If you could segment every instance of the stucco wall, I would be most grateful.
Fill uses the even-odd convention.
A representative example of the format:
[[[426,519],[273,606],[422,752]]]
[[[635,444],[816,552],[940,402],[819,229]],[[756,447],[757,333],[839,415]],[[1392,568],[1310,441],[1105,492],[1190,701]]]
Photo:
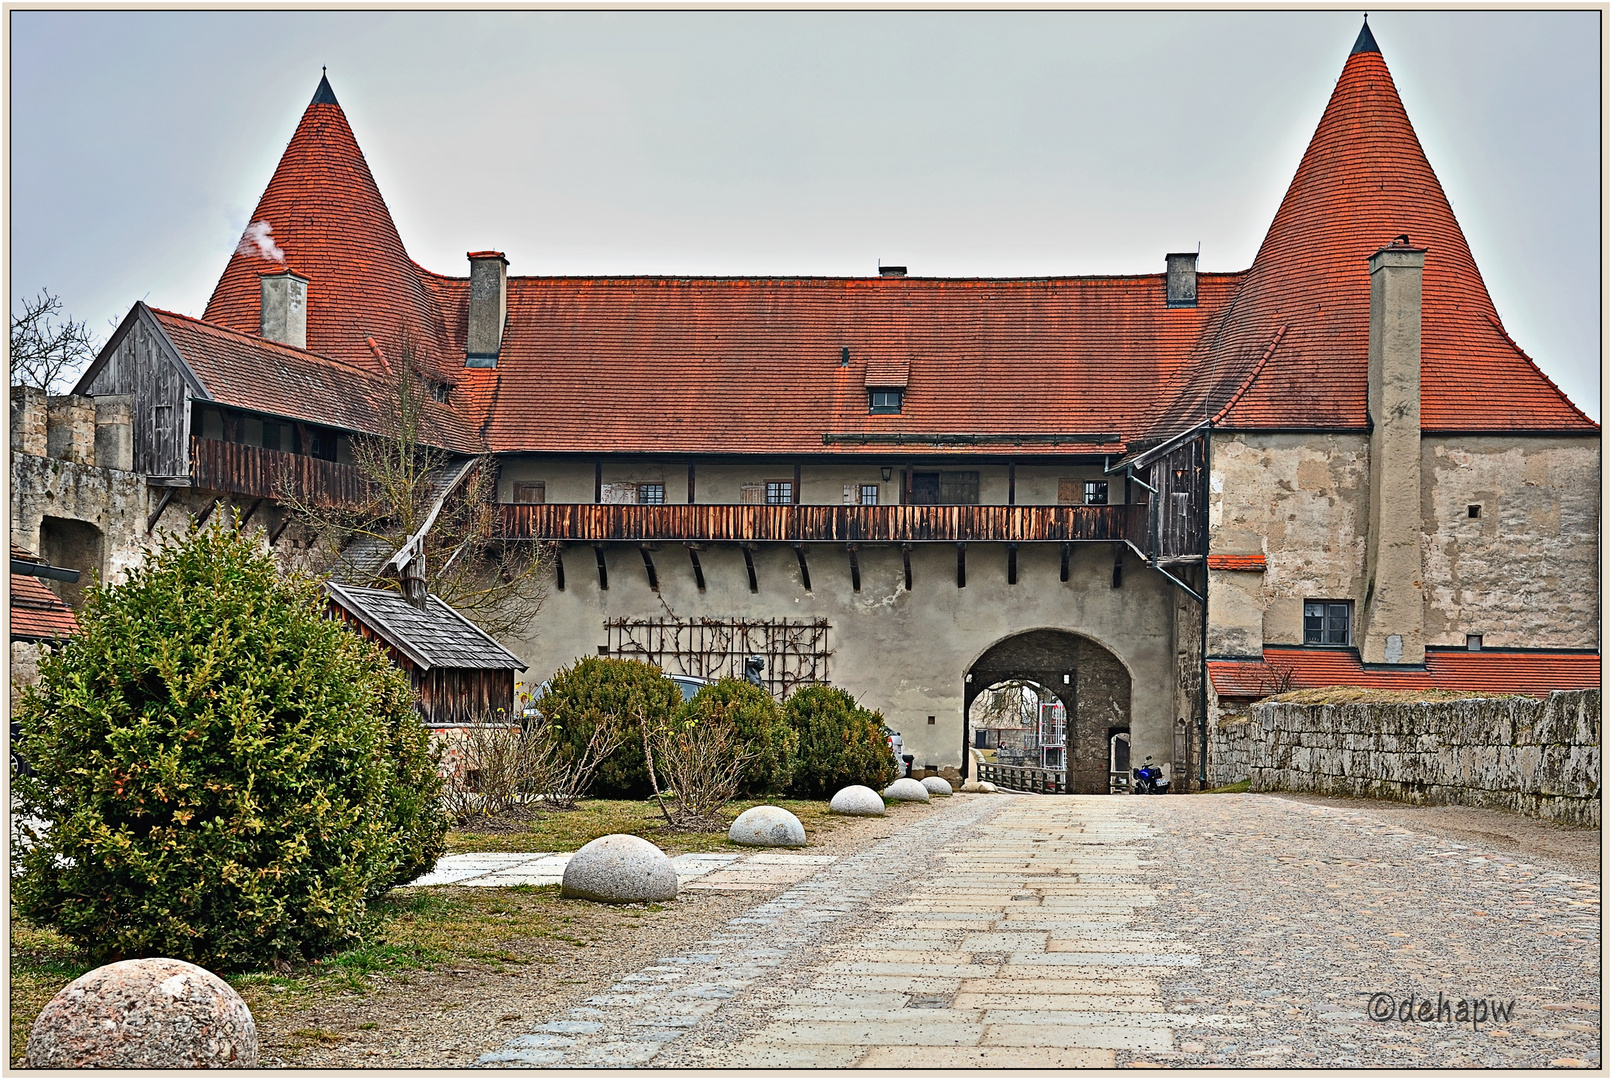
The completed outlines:
[[[1423,440],[1424,569],[1427,642],[1436,645],[1465,645],[1467,634],[1482,634],[1485,647],[1599,647],[1599,594],[1600,450],[1598,440],[1582,438],[1502,438],[1463,436]],[[1468,505],[1479,505],[1479,518],[1468,517]]]
[[[1548,700],[1515,697],[1409,704],[1302,705],[1270,702],[1253,705],[1249,722],[1217,728],[1215,783],[1232,783],[1242,761],[1253,790],[1280,790],[1395,799],[1415,803],[1450,803],[1509,810],[1579,825],[1596,825],[1600,818],[1601,694],[1596,690],[1554,692]]]
[[[1134,752],[1168,760],[1175,707],[1174,586],[1128,554],[1122,588],[1111,586],[1114,548],[1108,544],[1079,545],[1072,554],[1069,582],[1059,582],[1059,545],[1020,545],[1018,585],[1007,586],[1004,545],[969,545],[967,587],[956,585],[956,546],[949,544],[917,545],[912,549],[913,591],[905,591],[900,547],[863,546],[859,552],[863,590],[854,593],[844,546],[813,543],[806,548],[814,590],[803,590],[794,551],[780,544],[754,550],[759,591],[751,594],[740,548],[713,544],[699,554],[708,587],[699,593],[685,548],[666,544],[653,554],[662,591],[651,592],[637,547],[622,545],[605,548],[610,588],[601,592],[591,547],[565,549],[566,590],[553,589],[529,632],[506,644],[530,666],[522,681],[535,687],[558,668],[605,645],[604,621],[613,618],[825,618],[831,623],[829,678],[887,716],[920,767],[962,764],[964,675],[990,646],[1014,634],[1037,628],[1065,629],[1087,636],[1113,652],[1131,675],[1133,689],[1131,710]]]

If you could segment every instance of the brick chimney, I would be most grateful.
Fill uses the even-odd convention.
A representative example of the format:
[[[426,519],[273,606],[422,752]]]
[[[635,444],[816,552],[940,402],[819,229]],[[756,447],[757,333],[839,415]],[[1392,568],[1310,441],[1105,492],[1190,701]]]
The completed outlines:
[[[1166,257],[1166,306],[1172,308],[1197,306],[1197,253],[1168,253]]]
[[[306,319],[308,279],[290,270],[260,275],[260,333],[263,338],[302,349],[306,348]]]
[[[1407,235],[1375,252],[1368,262],[1371,283],[1367,404],[1372,429],[1369,441],[1369,515],[1366,561],[1366,589],[1358,645],[1363,663],[1421,665],[1425,658],[1422,550],[1420,375],[1423,272],[1426,250],[1412,246]]]
[[[503,253],[495,251],[468,252],[471,265],[469,287],[466,367],[491,367],[497,366],[507,314],[507,261]]]

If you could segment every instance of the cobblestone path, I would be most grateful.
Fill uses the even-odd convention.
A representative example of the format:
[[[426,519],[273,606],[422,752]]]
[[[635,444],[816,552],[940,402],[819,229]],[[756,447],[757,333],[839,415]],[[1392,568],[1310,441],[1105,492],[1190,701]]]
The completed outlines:
[[[1369,815],[1270,797],[959,796],[916,825],[862,853],[824,864],[689,952],[657,959],[600,995],[477,1061],[482,1066],[824,1067],[1049,1067],[1159,1065],[1394,1067],[1535,1066],[1599,1067],[1599,885],[1386,824]],[[1484,1019],[1455,1022],[1456,1000],[1485,1002]],[[1413,1018],[1431,998],[1429,1020],[1396,1019],[1406,1001]],[[1395,1020],[1377,1020],[1388,1000]]]

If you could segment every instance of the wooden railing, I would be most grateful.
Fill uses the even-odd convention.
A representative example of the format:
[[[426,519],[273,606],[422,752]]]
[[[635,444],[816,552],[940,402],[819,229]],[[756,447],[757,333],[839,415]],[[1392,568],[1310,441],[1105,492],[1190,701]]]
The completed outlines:
[[[577,504],[511,505],[501,505],[503,534],[508,537],[587,542],[735,541],[742,542],[1011,542],[1116,541],[1126,539],[1132,521],[1140,520],[1137,506],[958,506],[902,505],[892,506],[683,504],[659,505]]]
[[[1005,790],[1043,794],[1063,794],[1067,792],[1067,775],[1066,770],[1024,766],[1010,766],[979,761],[976,766],[978,773],[977,780],[992,783]]]
[[[368,481],[356,467],[314,457],[210,439],[192,437],[190,473],[193,484],[200,489],[265,498],[276,498],[282,494],[282,477],[300,497],[317,505],[352,505],[363,501],[368,493]]]

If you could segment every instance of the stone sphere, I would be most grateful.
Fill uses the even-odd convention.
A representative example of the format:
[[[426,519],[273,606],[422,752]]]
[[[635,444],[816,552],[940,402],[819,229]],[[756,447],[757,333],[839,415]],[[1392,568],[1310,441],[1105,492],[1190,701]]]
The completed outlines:
[[[966,793],[994,793],[998,790],[994,783],[969,780],[962,785],[961,790]]]
[[[906,776],[895,781],[884,790],[884,796],[901,801],[929,802],[930,795],[924,784]]]
[[[867,787],[859,785],[853,785],[842,789],[832,797],[829,808],[832,813],[855,816],[883,816],[885,812],[885,804],[878,793]]]
[[[676,873],[668,856],[647,840],[627,834],[611,834],[593,840],[576,852],[566,864],[561,883],[561,896],[610,903],[626,903],[671,900],[679,893]]]
[[[948,797],[954,793],[950,782],[939,775],[924,778],[921,782],[926,791],[932,796]]]
[[[120,1069],[257,1068],[258,1038],[252,1014],[237,993],[223,979],[200,967],[178,959],[150,958],[117,962],[94,969],[63,988],[45,1007],[33,1024],[25,1053],[28,1067],[42,1069],[110,1068]]]
[[[774,806],[756,806],[741,813],[731,826],[727,836],[730,841],[741,845],[767,847],[800,847],[806,844],[805,830],[799,819],[786,809]]]

